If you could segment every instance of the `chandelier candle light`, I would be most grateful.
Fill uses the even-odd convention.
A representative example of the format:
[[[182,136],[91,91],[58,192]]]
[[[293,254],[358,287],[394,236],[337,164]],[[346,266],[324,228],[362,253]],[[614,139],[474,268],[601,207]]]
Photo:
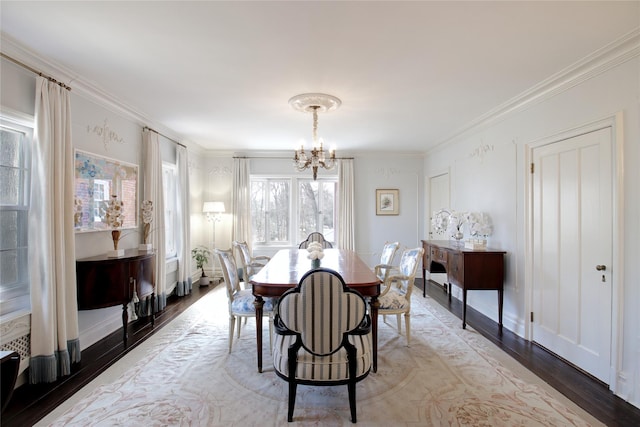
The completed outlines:
[[[328,160],[323,147],[323,140],[318,138],[317,132],[318,124],[318,112],[330,112],[336,110],[341,104],[340,99],[331,95],[316,93],[310,93],[294,96],[289,101],[290,106],[300,112],[311,112],[313,115],[313,125],[312,140],[313,146],[309,157],[304,149],[304,144],[301,145],[300,149],[295,151],[293,162],[295,167],[298,171],[302,171],[311,167],[313,172],[313,179],[316,180],[319,167],[329,170],[334,169],[336,162],[335,149],[331,148]]]

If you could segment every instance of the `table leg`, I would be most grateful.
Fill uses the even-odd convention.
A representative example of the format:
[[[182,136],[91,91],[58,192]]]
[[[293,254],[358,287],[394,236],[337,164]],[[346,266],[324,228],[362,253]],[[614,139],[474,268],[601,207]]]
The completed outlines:
[[[256,334],[257,350],[257,354],[258,372],[262,374],[262,323],[263,309],[264,301],[261,296],[255,296],[254,304],[256,316]]]
[[[372,334],[373,368],[373,372],[377,372],[377,359],[378,337],[377,333],[378,329],[378,312],[380,304],[378,300],[377,296],[373,296],[370,301],[371,309]]]

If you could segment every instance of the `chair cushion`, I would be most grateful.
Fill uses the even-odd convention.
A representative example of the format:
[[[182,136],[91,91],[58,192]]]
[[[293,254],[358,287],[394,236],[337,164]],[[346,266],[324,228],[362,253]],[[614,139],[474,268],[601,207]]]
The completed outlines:
[[[251,289],[244,289],[236,292],[233,296],[233,300],[231,304],[231,310],[234,314],[250,316],[255,314],[255,308],[254,303],[255,299]],[[264,298],[263,312],[273,312],[274,302],[272,298]]]
[[[301,347],[298,352],[296,379],[322,381],[341,381],[349,378],[348,372],[347,353],[344,348],[329,356],[319,357],[313,355]],[[356,372],[356,378],[368,372],[371,366],[372,354],[371,333],[364,335],[353,335],[348,337],[349,342],[353,344],[356,348],[357,367]],[[296,335],[283,335],[275,334],[273,352],[274,368],[280,373],[288,377],[288,349],[295,341]]]
[[[380,304],[379,310],[396,310],[405,308],[409,306],[409,303],[404,295],[401,294],[394,289],[390,289],[385,295],[381,296],[378,300]]]

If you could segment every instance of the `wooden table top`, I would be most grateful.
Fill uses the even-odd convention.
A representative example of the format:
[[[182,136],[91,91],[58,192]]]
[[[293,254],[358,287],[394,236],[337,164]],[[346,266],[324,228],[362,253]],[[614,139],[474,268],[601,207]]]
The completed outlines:
[[[252,276],[250,283],[256,287],[290,288],[296,286],[304,274],[312,268],[311,261],[307,256],[309,252],[305,249],[285,249],[279,251],[256,275]],[[324,249],[324,256],[320,263],[320,268],[327,268],[337,271],[343,278],[347,285],[356,289],[380,285],[380,281],[371,268],[359,257],[355,251],[340,249]]]

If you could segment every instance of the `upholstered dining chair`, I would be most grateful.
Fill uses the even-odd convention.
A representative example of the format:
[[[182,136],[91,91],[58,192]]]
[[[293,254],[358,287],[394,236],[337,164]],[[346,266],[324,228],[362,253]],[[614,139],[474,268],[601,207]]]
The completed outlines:
[[[365,378],[370,371],[372,361],[371,320],[367,313],[365,301],[358,292],[347,287],[340,274],[330,269],[320,268],[306,273],[301,279],[298,285],[281,296],[277,303],[274,324],[275,334],[272,352],[276,374],[289,383],[288,422],[293,421],[297,384],[321,386],[347,385],[352,423],[356,423],[356,383]]]
[[[222,270],[228,299],[229,315],[229,353],[231,352],[234,334],[234,330],[237,323],[237,338],[240,338],[241,320],[243,318],[255,317],[254,297],[251,289],[241,289],[240,284],[237,267],[232,250],[225,250],[215,249],[215,252],[218,256]],[[263,314],[269,316],[269,321],[270,343],[272,343],[272,332],[273,310],[274,302],[272,298],[264,298]]]
[[[323,234],[319,232],[311,232],[305,240],[300,243],[299,249],[306,249],[311,242],[318,242],[322,244],[324,249],[333,247],[331,243],[325,239]]]
[[[398,333],[401,333],[401,317],[404,313],[407,343],[410,347],[410,319],[411,297],[418,265],[424,250],[421,246],[420,247],[403,251],[398,267],[397,273],[389,275],[385,280],[383,285],[383,289],[378,299],[380,305],[378,311],[378,315],[383,315],[383,319],[386,319],[386,315],[396,314]]]
[[[380,263],[374,267],[375,273],[383,283],[389,275],[397,271],[397,267],[392,265],[395,255],[399,247],[399,242],[386,242],[383,248],[380,259]]]
[[[233,241],[232,244],[238,254],[241,268],[243,272],[242,280],[245,282],[245,287],[251,277],[259,271],[271,258],[267,256],[260,256],[252,257],[247,242]]]

